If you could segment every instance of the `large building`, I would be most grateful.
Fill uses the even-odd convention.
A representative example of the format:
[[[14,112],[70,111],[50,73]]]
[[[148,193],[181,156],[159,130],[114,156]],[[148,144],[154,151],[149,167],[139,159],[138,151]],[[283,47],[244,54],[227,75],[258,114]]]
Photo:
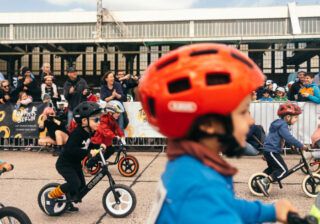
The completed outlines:
[[[11,76],[18,73],[21,66],[25,65],[30,67],[35,75],[39,74],[42,63],[48,62],[52,65],[54,74],[63,80],[67,66],[71,65],[76,66],[79,73],[97,85],[102,73],[106,70],[110,69],[114,71],[124,70],[129,73],[142,73],[150,63],[170,50],[185,44],[200,42],[214,42],[225,43],[238,48],[254,60],[268,77],[284,84],[289,73],[302,69],[312,72],[319,72],[320,56],[320,5],[298,6],[293,2],[286,6],[207,9],[128,11],[109,11],[105,9],[97,12],[50,12],[0,13],[0,71],[6,75]]]

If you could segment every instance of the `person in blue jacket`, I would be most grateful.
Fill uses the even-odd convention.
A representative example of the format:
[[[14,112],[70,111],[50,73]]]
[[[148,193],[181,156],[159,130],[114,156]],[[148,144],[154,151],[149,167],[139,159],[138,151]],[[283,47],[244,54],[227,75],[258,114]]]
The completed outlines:
[[[263,148],[263,154],[268,164],[268,168],[264,172],[269,175],[268,177],[258,180],[257,183],[259,187],[265,196],[269,196],[268,190],[270,182],[276,181],[280,178],[284,177],[287,173],[288,169],[286,164],[280,154],[282,152],[281,143],[283,138],[288,144],[304,150],[306,150],[308,146],[305,146],[293,136],[291,134],[289,130],[289,125],[292,125],[298,121],[298,117],[302,112],[301,108],[295,104],[288,103],[280,105],[277,113],[280,118],[272,122],[269,129],[269,133],[265,140]]]
[[[229,157],[238,157],[243,154],[250,125],[254,122],[249,112],[251,93],[264,83],[265,77],[256,64],[250,59],[238,50],[222,44],[201,43],[185,46],[170,52],[148,67],[139,85],[139,98],[150,124],[156,127],[159,132],[168,137],[167,155],[168,161],[160,180],[155,204],[150,216],[149,223],[179,223],[184,224],[193,223],[217,223],[232,224],[274,222],[278,221],[286,223],[288,211],[297,212],[288,200],[279,200],[271,204],[265,204],[259,201],[249,201],[237,198],[234,192],[233,176],[237,173],[237,169],[224,160],[221,153]]]
[[[298,101],[311,101],[315,103],[320,104],[320,91],[318,87],[314,81],[314,78],[315,74],[313,73],[305,73],[304,78],[304,84],[299,91],[298,96]]]

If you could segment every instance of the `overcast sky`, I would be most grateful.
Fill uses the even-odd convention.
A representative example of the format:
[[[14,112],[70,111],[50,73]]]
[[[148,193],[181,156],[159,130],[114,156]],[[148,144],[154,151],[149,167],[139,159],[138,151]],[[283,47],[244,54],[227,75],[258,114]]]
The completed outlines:
[[[285,5],[289,2],[293,2],[295,0],[103,0],[103,7],[112,10],[132,10],[155,9],[173,9],[196,8],[205,8],[228,7],[267,6],[274,6]],[[0,0],[0,12],[17,12],[58,11],[69,11],[73,10],[78,11],[82,10],[87,11],[96,11],[96,0]],[[296,0],[297,5],[301,5],[320,4],[320,0]]]

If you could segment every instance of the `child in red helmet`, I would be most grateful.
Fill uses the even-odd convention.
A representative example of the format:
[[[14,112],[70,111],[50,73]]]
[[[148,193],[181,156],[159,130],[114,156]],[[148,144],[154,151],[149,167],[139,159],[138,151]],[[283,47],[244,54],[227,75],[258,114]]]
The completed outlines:
[[[277,115],[281,118],[272,122],[269,129],[269,133],[265,140],[263,148],[263,154],[267,161],[268,167],[264,172],[270,176],[263,179],[258,180],[257,183],[259,187],[265,196],[269,196],[268,190],[270,182],[276,181],[280,178],[286,175],[288,168],[281,155],[282,149],[281,144],[282,138],[289,144],[301,149],[306,150],[308,146],[305,146],[293,136],[291,134],[289,130],[289,125],[292,125],[298,121],[298,117],[302,112],[298,105],[290,103],[280,105]]]
[[[169,53],[151,65],[144,74],[139,86],[139,97],[149,122],[156,127],[159,132],[168,137],[168,144],[167,151],[168,161],[160,182],[158,192],[156,204],[150,217],[150,223],[222,223],[231,224],[273,222],[277,221],[286,222],[288,211],[296,212],[295,208],[286,200],[280,200],[272,204],[264,204],[259,201],[247,201],[236,198],[233,189],[233,182],[232,177],[237,173],[237,169],[232,166],[221,157],[220,152],[230,157],[239,156],[243,153],[246,141],[246,135],[253,120],[249,113],[249,108],[252,92],[264,83],[265,77],[255,63],[246,56],[236,49],[221,44],[195,44],[179,48]]]

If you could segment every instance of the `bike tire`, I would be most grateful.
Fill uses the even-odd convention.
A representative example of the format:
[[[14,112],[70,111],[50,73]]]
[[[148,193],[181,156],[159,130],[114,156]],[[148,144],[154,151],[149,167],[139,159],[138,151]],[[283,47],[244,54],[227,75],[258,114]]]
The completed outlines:
[[[125,156],[127,157],[122,157],[119,162],[118,165],[118,169],[121,175],[127,177],[131,177],[135,175],[138,172],[139,168],[139,163],[137,159],[134,156],[130,155]]]
[[[136,206],[136,196],[134,192],[128,186],[121,184],[116,184],[112,187],[115,189],[116,193],[120,194],[120,204],[116,204],[114,196],[111,187],[108,188],[105,192],[102,199],[102,203],[105,210],[105,211],[113,217],[118,218],[122,218],[127,216],[131,214],[134,210]],[[127,205],[127,207],[121,207],[124,206]],[[118,210],[121,209],[124,208],[123,210]]]
[[[316,186],[312,185],[311,175],[307,175],[304,179],[302,183],[302,189],[305,194],[309,197],[313,198],[317,197],[319,191],[320,183],[320,175],[318,174],[313,174],[313,178],[314,177],[316,182]]]
[[[96,165],[90,168],[87,168],[88,169],[90,174],[93,175],[94,175],[100,171],[101,167],[99,161]],[[88,157],[85,157],[82,162],[82,167],[83,169],[86,168],[86,163],[87,165],[88,159],[89,161]]]
[[[4,207],[0,209],[0,223],[2,223],[1,219],[2,220],[5,219],[14,218],[15,220],[14,224],[15,223],[19,224],[15,221],[18,221],[19,223],[20,224],[32,224],[31,220],[29,218],[26,214],[26,213],[19,209],[14,207]]]
[[[48,214],[45,209],[44,206],[45,201],[44,196],[45,193],[54,189],[61,184],[57,183],[50,183],[41,188],[40,192],[39,190],[38,199],[38,204],[40,208],[46,215],[53,216],[58,216],[62,214],[67,210],[71,203],[63,202],[57,205],[59,207],[55,210],[58,211],[53,214]],[[64,194],[63,199],[67,199],[67,196],[65,195]]]
[[[264,195],[262,191],[260,189],[256,184],[256,182],[259,178],[260,179],[267,177],[268,175],[264,173],[255,173],[249,178],[248,182],[248,186],[251,193],[256,196],[263,197]],[[268,192],[270,192],[272,188],[272,183],[270,183],[268,190]]]

